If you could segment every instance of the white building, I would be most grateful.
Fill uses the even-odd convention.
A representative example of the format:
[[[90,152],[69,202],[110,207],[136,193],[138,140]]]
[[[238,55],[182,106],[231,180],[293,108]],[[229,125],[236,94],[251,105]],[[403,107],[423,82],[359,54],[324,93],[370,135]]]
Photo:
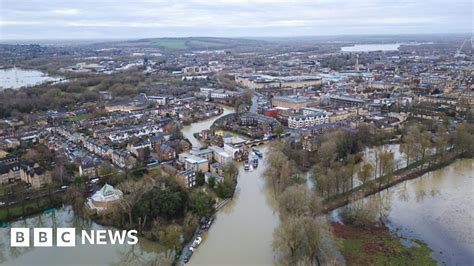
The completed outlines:
[[[86,201],[86,205],[91,209],[93,209],[97,211],[98,212],[106,210],[107,208],[121,200],[123,196],[123,192],[118,189],[116,189],[112,186],[108,184],[105,184],[101,189],[96,192]]]
[[[327,114],[325,113],[319,112],[321,113],[317,113],[305,115],[289,116],[288,119],[288,127],[294,129],[311,127],[317,125],[327,123],[329,122],[329,118]]]

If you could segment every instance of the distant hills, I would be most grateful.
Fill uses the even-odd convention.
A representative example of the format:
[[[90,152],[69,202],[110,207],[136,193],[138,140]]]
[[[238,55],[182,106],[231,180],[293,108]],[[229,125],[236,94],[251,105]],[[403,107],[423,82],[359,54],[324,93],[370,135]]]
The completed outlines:
[[[135,40],[125,41],[113,42],[114,45],[124,47],[129,46],[154,47],[158,47],[163,49],[172,51],[177,50],[187,50],[226,49],[240,47],[244,47],[264,45],[267,42],[263,40],[255,40],[240,38],[229,38],[207,37],[185,37],[181,38],[151,38]]]

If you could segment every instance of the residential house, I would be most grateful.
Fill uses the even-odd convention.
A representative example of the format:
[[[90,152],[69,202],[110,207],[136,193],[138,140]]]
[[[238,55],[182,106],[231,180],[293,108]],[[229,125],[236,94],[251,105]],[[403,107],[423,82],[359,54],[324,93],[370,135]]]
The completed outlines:
[[[26,183],[31,184],[32,188],[38,189],[52,182],[52,180],[51,173],[42,168],[36,163],[32,165],[30,164],[22,164],[20,168],[20,179]]]

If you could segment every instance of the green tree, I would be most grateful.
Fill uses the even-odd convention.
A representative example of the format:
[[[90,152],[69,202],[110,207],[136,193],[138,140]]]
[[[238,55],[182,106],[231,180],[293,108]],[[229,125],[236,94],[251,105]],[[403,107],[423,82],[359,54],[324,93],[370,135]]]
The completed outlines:
[[[172,225],[167,226],[164,230],[159,233],[159,242],[165,247],[169,250],[176,252],[180,246],[181,228],[179,225],[175,224],[170,224]]]
[[[207,217],[211,215],[213,210],[213,201],[212,197],[208,195],[201,191],[197,191],[199,192],[194,192],[190,194],[189,205],[190,210],[197,214],[200,217],[205,216]]]
[[[205,183],[205,177],[204,172],[203,174],[200,170],[198,173],[197,171],[196,178],[196,184],[199,186],[203,186]]]
[[[216,180],[214,176],[210,176],[208,179],[208,183],[209,187],[214,188],[215,188],[216,184]]]
[[[463,156],[468,157],[473,157],[474,155],[474,124],[473,124],[465,122],[460,125],[456,128],[455,149],[456,151]]]

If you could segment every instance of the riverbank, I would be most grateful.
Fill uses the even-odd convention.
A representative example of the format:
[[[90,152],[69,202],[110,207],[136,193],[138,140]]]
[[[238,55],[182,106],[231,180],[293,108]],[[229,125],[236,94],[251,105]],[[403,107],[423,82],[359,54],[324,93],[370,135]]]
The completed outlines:
[[[336,240],[336,244],[343,256],[347,265],[436,265],[436,262],[430,255],[432,251],[424,242],[414,239],[404,239],[395,235],[383,224],[378,223],[365,228],[348,225],[344,225],[339,223],[332,223],[331,226]]]
[[[345,206],[351,202],[364,198],[389,188],[405,181],[419,177],[429,172],[437,170],[447,166],[452,163],[461,156],[459,154],[452,152],[446,155],[443,159],[433,164],[428,159],[433,159],[428,157],[424,160],[416,162],[402,169],[395,171],[391,176],[381,176],[353,189],[339,195],[333,196],[323,201],[323,212],[326,213],[335,209]],[[384,184],[378,186],[379,182],[383,182],[384,180],[389,180]],[[428,160],[430,164],[425,168],[424,166]]]

